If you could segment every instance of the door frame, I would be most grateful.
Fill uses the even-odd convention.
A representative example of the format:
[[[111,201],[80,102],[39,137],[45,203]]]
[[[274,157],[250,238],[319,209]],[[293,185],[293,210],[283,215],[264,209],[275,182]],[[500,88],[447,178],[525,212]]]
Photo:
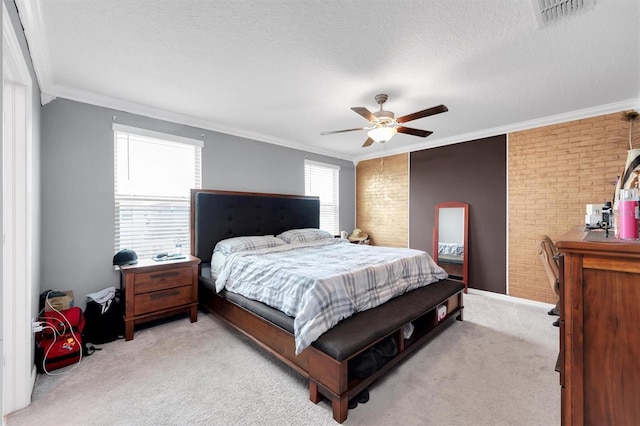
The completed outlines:
[[[2,168],[2,272],[1,296],[2,316],[0,324],[2,328],[1,341],[4,360],[2,367],[1,407],[3,416],[29,405],[36,375],[33,356],[34,343],[31,322],[34,283],[31,265],[33,260],[33,190],[33,141],[32,136],[33,116],[33,81],[17,37],[18,33],[3,2],[2,18],[3,50],[3,118],[2,145],[3,153],[9,153],[8,158],[3,155]]]

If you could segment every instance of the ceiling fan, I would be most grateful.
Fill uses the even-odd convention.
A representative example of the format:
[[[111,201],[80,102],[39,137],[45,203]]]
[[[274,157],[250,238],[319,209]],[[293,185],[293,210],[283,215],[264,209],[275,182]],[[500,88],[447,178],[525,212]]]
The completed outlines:
[[[448,111],[446,106],[440,105],[410,114],[395,119],[393,112],[383,110],[383,105],[389,97],[385,94],[376,94],[375,99],[380,107],[379,111],[373,113],[364,107],[351,107],[353,111],[362,116],[370,122],[370,126],[366,127],[324,132],[320,135],[326,135],[361,130],[368,130],[368,137],[362,147],[370,146],[374,142],[384,143],[390,139],[397,133],[403,133],[425,138],[434,132],[401,126],[404,123]]]

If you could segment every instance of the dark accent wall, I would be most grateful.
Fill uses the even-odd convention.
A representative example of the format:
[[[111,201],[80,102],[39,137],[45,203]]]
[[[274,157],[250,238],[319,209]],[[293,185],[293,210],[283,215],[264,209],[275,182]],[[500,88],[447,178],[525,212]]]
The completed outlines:
[[[469,233],[469,287],[498,293],[506,294],[507,206],[507,168],[506,135],[492,137],[410,153],[410,185],[409,244],[411,248],[424,250],[431,254],[435,204],[450,201],[464,202],[470,204]]]

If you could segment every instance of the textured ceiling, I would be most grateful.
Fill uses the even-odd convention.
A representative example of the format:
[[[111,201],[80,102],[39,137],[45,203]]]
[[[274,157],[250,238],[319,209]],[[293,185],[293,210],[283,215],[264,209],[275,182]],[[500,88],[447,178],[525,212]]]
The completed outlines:
[[[638,107],[640,94],[640,3],[636,0],[596,0],[595,5],[571,17],[539,29],[531,0],[351,0],[229,1],[147,0],[16,0],[44,99],[61,97],[137,113],[264,141],[354,160],[452,143],[565,119]],[[366,137],[365,130],[321,137],[320,132],[365,126],[368,122],[349,109],[356,105],[377,111],[374,96],[379,92],[390,95],[384,108],[403,115],[444,103],[450,112],[413,121],[406,125],[435,132],[425,139],[400,133],[387,143],[360,148]]]

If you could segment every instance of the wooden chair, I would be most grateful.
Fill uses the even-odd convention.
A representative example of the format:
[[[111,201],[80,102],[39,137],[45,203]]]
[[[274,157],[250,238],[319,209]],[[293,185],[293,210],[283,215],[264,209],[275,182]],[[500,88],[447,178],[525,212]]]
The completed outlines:
[[[556,306],[547,313],[550,315],[559,315],[559,286],[560,272],[557,259],[558,251],[554,243],[548,235],[542,235],[537,243],[537,251],[545,271],[551,288],[557,299]]]

